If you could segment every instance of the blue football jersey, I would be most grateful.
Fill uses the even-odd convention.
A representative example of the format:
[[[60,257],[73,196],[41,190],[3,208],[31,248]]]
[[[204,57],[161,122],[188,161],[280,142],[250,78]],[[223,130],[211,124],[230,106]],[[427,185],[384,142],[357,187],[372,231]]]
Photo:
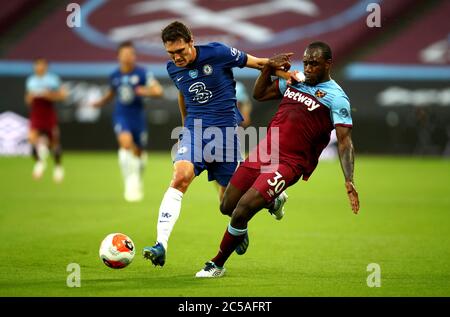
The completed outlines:
[[[135,90],[136,86],[145,86],[149,81],[153,80],[153,75],[149,73],[142,67],[136,66],[130,73],[122,73],[119,68],[110,75],[110,88],[116,93],[115,106],[115,114],[121,116],[135,115],[143,112],[143,98],[136,95]]]
[[[202,119],[202,127],[219,126],[217,127],[236,126],[242,119],[239,112],[236,107],[236,97],[235,82],[232,69],[234,67],[244,67],[247,62],[247,54],[236,49],[223,44],[214,42],[206,45],[195,46],[197,52],[197,56],[194,62],[185,67],[178,67],[170,60],[167,65],[167,71],[172,80],[184,97],[187,114],[185,120],[185,126],[189,128],[194,127],[194,119]]]

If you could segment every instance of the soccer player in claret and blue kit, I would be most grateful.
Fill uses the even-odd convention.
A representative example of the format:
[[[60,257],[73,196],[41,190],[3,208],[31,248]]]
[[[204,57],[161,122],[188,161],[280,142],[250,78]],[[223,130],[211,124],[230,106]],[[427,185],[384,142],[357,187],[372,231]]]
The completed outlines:
[[[101,99],[94,103],[93,107],[101,107],[115,99],[115,107],[113,117],[114,130],[116,134],[119,147],[118,156],[124,182],[124,197],[127,202],[137,202],[142,200],[144,196],[143,183],[143,174],[146,163],[146,159],[145,148],[147,144],[147,120],[145,116],[144,103],[144,97],[161,97],[163,94],[163,89],[155,77],[143,67],[136,64],[137,56],[136,51],[132,42],[127,41],[120,44],[118,48],[118,55],[119,67],[109,76],[110,88],[107,92]]]
[[[223,201],[233,210],[230,222],[221,242],[219,251],[216,256],[206,263],[205,267],[197,273],[195,277],[206,278],[222,277],[225,272],[224,264],[232,253],[244,240],[250,219],[260,210],[275,199],[286,188],[293,185],[300,179],[307,180],[316,168],[320,154],[329,142],[331,130],[336,129],[339,157],[345,180],[345,186],[352,210],[356,215],[359,210],[359,198],[353,182],[354,160],[354,149],[351,137],[352,123],[350,104],[347,96],[340,86],[329,76],[332,63],[332,54],[329,46],[322,42],[313,42],[306,48],[303,58],[305,81],[292,81],[291,78],[297,78],[297,74],[286,79],[270,80],[279,63],[286,63],[283,59],[272,58],[264,67],[254,86],[254,97],[260,101],[281,99],[278,110],[270,122],[267,135],[250,154],[244,163],[240,165],[226,189]],[[276,146],[278,158],[277,163],[271,161],[266,163],[259,157],[258,153],[272,153]],[[274,133],[278,134],[276,138],[271,137]]]
[[[34,62],[34,74],[28,77],[26,83],[25,103],[30,107],[30,120],[29,141],[32,147],[32,153],[35,163],[32,174],[34,179],[39,179],[42,177],[47,165],[47,157],[51,150],[55,163],[53,173],[53,178],[56,183],[62,182],[64,175],[64,170],[62,166],[62,150],[60,142],[60,131],[58,124],[57,114],[54,103],[62,101],[67,97],[67,92],[61,84],[60,78],[55,74],[48,71],[48,61],[44,58],[37,58]]]
[[[268,58],[258,58],[234,48],[215,42],[204,45],[194,45],[193,35],[187,26],[180,22],[176,21],[162,29],[162,41],[171,60],[167,64],[167,72],[178,90],[178,102],[182,119],[183,129],[179,138],[178,149],[174,159],[174,169],[171,183],[160,204],[156,244],[143,250],[143,255],[155,265],[164,266],[169,238],[180,213],[182,199],[193,179],[205,170],[208,172],[208,181],[216,181],[219,185],[219,197],[221,201],[226,187],[241,160],[239,142],[236,129],[242,118],[236,104],[236,95],[235,82],[232,69],[238,67],[248,67],[260,70],[268,62]],[[281,219],[284,212],[283,207],[287,197],[284,193],[266,209],[277,219]],[[237,254],[244,254],[248,246],[248,234],[236,250]],[[231,212],[221,206],[222,213],[230,216]],[[280,65],[279,70],[287,65]]]

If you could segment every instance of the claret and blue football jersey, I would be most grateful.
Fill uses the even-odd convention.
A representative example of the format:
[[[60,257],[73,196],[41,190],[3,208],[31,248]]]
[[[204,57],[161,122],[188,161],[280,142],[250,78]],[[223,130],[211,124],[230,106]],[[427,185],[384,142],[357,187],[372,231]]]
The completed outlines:
[[[294,85],[288,85],[285,79],[279,79],[279,87],[281,94],[285,97],[291,98],[296,101],[300,101],[310,105],[308,110],[317,107],[321,104],[329,109],[330,117],[334,126],[341,125],[352,127],[352,120],[349,99],[341,87],[332,79],[328,81],[320,83],[314,86],[310,86],[303,83],[298,83]]]
[[[289,166],[298,175],[302,175],[304,180],[307,180],[317,166],[319,157],[324,148],[329,144],[331,131],[337,126],[352,127],[351,109],[348,97],[339,85],[333,79],[313,86],[302,83],[290,85],[283,79],[278,79],[278,85],[282,98],[278,110],[270,122],[266,140],[272,140],[272,134],[276,132],[276,140],[275,144],[278,148],[279,161]],[[259,143],[258,148],[267,144],[267,149],[265,153],[272,153],[272,143],[265,141]]]
[[[253,153],[269,153],[276,152],[280,163],[287,165],[298,177],[302,176],[303,180],[307,180],[316,168],[321,153],[330,141],[330,132],[337,126],[352,127],[351,109],[348,97],[339,85],[333,79],[311,86],[301,82],[290,86],[284,79],[277,79],[280,92],[282,97],[278,110],[270,122],[266,138],[259,143],[257,148],[253,149]],[[260,160],[253,162],[246,161],[244,165],[251,168],[260,168],[261,164],[271,164]]]

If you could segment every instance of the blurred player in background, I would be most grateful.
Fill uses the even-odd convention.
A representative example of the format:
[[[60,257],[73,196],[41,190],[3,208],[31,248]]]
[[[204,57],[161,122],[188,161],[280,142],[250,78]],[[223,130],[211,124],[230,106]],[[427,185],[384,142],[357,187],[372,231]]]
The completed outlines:
[[[147,141],[147,121],[145,117],[144,104],[143,97],[160,97],[164,94],[161,86],[151,73],[146,71],[143,67],[136,65],[136,54],[134,46],[131,42],[125,42],[119,45],[118,54],[119,68],[112,73],[109,78],[110,88],[108,92],[98,101],[94,103],[94,107],[101,107],[112,101],[115,97],[115,108],[113,116],[113,123],[119,146],[118,157],[124,181],[124,197],[127,201],[132,202],[141,201],[144,195],[143,188],[143,173],[146,161],[146,155],[144,151]]]
[[[60,141],[60,131],[58,125],[57,114],[55,108],[55,103],[64,100],[67,94],[61,85],[61,81],[59,77],[52,73],[48,72],[48,61],[43,58],[39,58],[34,61],[34,74],[29,76],[26,81],[25,103],[30,107],[30,122],[29,139],[32,149],[32,153],[35,163],[32,174],[35,179],[40,179],[45,171],[47,157],[50,151],[52,152],[55,164],[53,172],[53,178],[55,182],[61,182],[64,177],[64,170],[62,166],[62,151]]]
[[[208,170],[208,180],[217,182],[220,186],[219,195],[222,200],[224,190],[237,167],[241,159],[239,142],[236,131],[237,125],[242,121],[242,117],[237,110],[235,84],[232,68],[237,67],[247,67],[260,69],[268,62],[268,58],[258,58],[217,42],[196,46],[191,31],[181,22],[175,21],[162,30],[162,40],[165,48],[171,59],[167,65],[169,75],[179,91],[178,100],[183,126],[174,163],[173,177],[160,205],[157,229],[157,237],[155,246],[144,248],[143,255],[155,265],[164,266],[169,237],[180,213],[182,199],[193,179],[205,170]],[[282,217],[285,196],[281,196],[277,203],[267,207],[278,220]],[[213,144],[216,152],[221,152],[223,156],[219,159],[204,156],[204,148]],[[207,139],[202,133],[209,127],[219,128],[223,138],[216,136]],[[237,251],[240,255],[246,252],[248,244],[248,234]],[[232,127],[235,131],[231,141],[226,132],[226,127]],[[197,135],[194,127],[200,123],[202,126],[201,135]]]
[[[236,91],[237,107],[243,118],[242,122],[239,124],[244,128],[249,127],[251,123],[251,119],[252,103],[245,86],[242,82],[238,81],[236,81]]]
[[[329,161],[338,159],[338,142],[335,129],[333,130],[330,135],[330,141],[326,148],[323,150],[319,158],[319,160],[327,160]]]
[[[359,210],[359,198],[353,182],[354,158],[354,150],[351,136],[352,122],[350,104],[347,96],[340,86],[330,76],[332,54],[329,46],[322,42],[312,42],[305,51],[303,57],[305,82],[293,82],[282,79],[272,81],[271,76],[278,67],[286,62],[283,58],[270,60],[264,67],[255,84],[253,95],[259,101],[281,99],[278,110],[270,122],[266,139],[262,140],[233,176],[224,194],[224,203],[233,209],[231,220],[221,242],[219,252],[202,270],[197,273],[196,277],[206,278],[221,277],[225,271],[224,264],[233,251],[242,243],[247,232],[248,223],[257,212],[273,201],[286,188],[293,185],[301,178],[306,181],[316,168],[320,154],[329,142],[331,132],[335,127],[337,136],[339,156],[345,180],[345,187],[353,211],[356,215]],[[262,161],[256,153],[271,153],[271,134],[278,132],[279,163],[272,166]],[[270,170],[262,172],[263,167]]]

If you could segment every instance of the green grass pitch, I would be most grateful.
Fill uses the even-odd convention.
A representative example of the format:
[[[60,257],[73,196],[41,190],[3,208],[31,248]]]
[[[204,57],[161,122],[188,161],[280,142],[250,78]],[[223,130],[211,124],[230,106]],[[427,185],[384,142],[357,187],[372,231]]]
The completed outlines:
[[[194,279],[194,275],[216,252],[229,219],[219,213],[216,189],[203,174],[195,181],[183,199],[182,212],[171,238],[165,268],[153,267],[141,257],[141,248],[154,243],[159,203],[171,177],[171,160],[168,154],[150,153],[145,179],[145,200],[132,205],[123,201],[121,178],[115,153],[69,153],[65,157],[66,180],[59,186],[51,181],[51,163],[42,181],[34,181],[31,177],[32,162],[30,158],[0,158],[0,238],[2,245],[0,268],[0,296],[259,296],[450,296],[450,160],[440,159],[356,157],[355,179],[361,201],[361,212],[356,216],[352,214],[345,191],[339,162],[321,162],[309,182],[300,182],[290,189],[285,218],[279,223],[263,210],[249,223],[250,247],[244,257],[233,254],[226,266],[228,270],[224,278],[209,280]],[[105,266],[98,257],[98,248],[102,239],[111,232],[124,232],[134,240],[137,250],[133,264],[122,270],[113,270]],[[81,268],[81,288],[66,287],[68,263],[78,263]],[[375,262],[381,267],[381,287],[368,288],[366,281],[369,274],[367,265]]]

